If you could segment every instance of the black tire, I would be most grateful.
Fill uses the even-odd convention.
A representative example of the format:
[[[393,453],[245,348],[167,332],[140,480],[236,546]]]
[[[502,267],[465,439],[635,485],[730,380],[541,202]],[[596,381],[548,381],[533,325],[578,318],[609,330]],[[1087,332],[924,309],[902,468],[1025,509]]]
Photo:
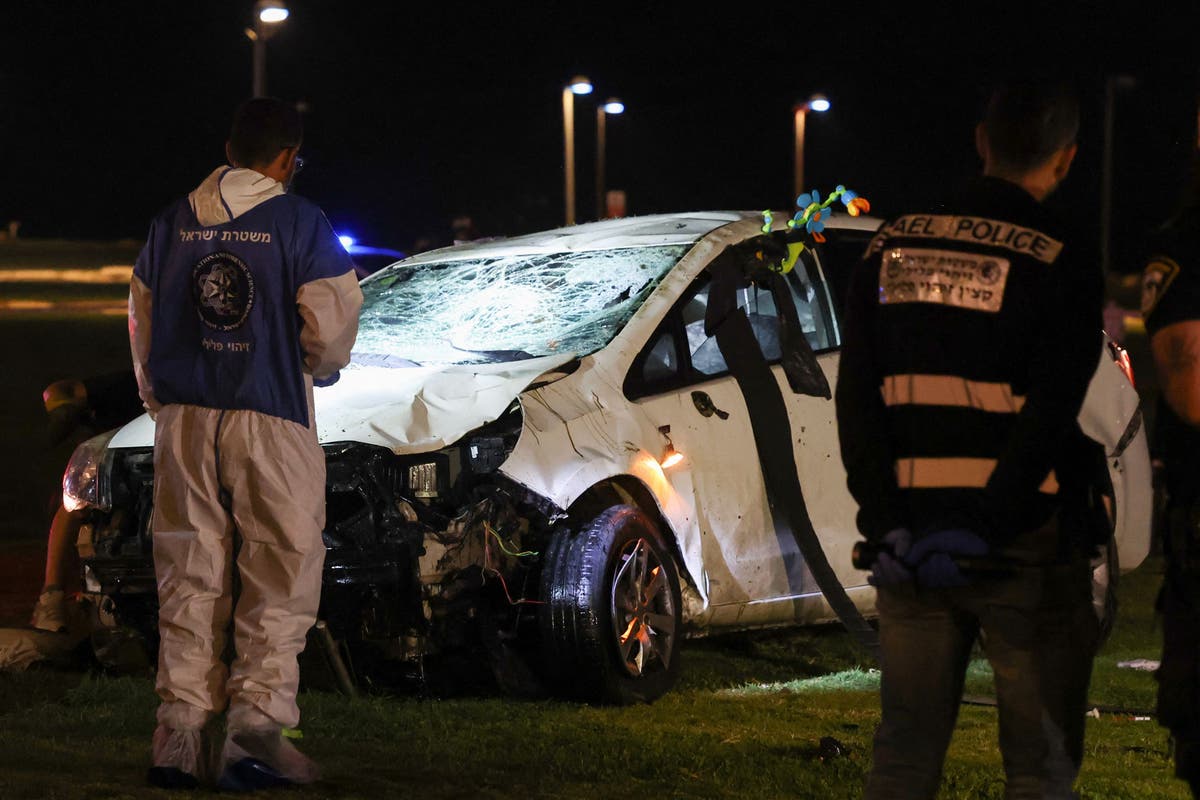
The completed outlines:
[[[1092,582],[1093,592],[1093,607],[1099,623],[1097,643],[1097,650],[1104,645],[1111,633],[1118,613],[1118,601],[1117,590],[1120,571],[1117,546],[1114,536],[1110,536],[1108,544],[1099,557],[1093,560]]]
[[[561,529],[556,533],[546,554],[542,575],[543,605],[539,606],[545,663],[565,694],[591,702],[623,705],[652,702],[672,688],[679,672],[679,644],[682,633],[680,585],[675,565],[655,524],[641,511],[625,504],[607,508],[580,530]]]

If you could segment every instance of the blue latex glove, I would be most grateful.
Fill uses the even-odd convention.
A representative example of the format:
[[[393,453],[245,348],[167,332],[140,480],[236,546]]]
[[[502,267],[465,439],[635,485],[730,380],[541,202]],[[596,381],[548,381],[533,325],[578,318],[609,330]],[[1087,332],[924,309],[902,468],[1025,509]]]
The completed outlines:
[[[962,572],[953,559],[957,556],[983,556],[989,552],[989,545],[978,535],[966,529],[951,529],[933,533],[917,540],[908,551],[904,560],[909,567],[915,570],[917,583],[924,587],[937,589],[962,587],[970,584],[970,580]]]
[[[912,572],[904,562],[904,557],[908,553],[912,543],[912,535],[907,529],[899,528],[887,533],[883,538],[882,543],[890,547],[895,556],[885,552],[879,553],[872,567],[871,573],[867,579],[869,584],[878,587],[895,587],[912,582],[914,577]]]

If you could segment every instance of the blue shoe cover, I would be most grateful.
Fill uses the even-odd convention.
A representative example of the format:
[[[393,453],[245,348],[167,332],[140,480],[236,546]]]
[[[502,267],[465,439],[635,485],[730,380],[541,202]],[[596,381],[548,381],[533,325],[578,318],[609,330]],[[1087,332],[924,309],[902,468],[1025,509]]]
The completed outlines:
[[[217,787],[220,791],[248,792],[266,789],[293,787],[294,783],[260,760],[252,758],[245,758],[227,766],[218,780]]]

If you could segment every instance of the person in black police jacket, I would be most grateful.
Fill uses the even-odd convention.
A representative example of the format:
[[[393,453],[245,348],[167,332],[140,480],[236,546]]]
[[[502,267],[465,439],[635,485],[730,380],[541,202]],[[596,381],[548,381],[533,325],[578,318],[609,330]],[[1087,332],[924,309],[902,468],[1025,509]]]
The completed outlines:
[[[1163,617],[1164,645],[1159,677],[1158,722],[1169,729],[1175,742],[1176,774],[1189,783],[1194,797],[1200,797],[1200,205],[1200,171],[1196,172],[1185,204],[1160,232],[1143,274],[1142,308],[1161,387],[1155,426],[1155,440],[1166,467],[1167,523],[1164,533],[1165,578],[1159,604]]]
[[[973,643],[980,635],[995,675],[1001,748],[1009,798],[1070,797],[1082,756],[1084,709],[1098,625],[1091,607],[1089,556],[1096,531],[1076,521],[1096,452],[1075,421],[1101,352],[1103,278],[1095,261],[1084,258],[1041,203],[1065,177],[1075,155],[1079,104],[1068,88],[1038,81],[1012,81],[995,90],[975,134],[984,173],[930,212],[906,214],[883,225],[852,277],[836,397],[841,449],[863,536],[884,548],[868,580],[878,588],[882,711],[865,798],[931,798],[936,794]],[[961,567],[969,557],[1003,567],[984,573]]]

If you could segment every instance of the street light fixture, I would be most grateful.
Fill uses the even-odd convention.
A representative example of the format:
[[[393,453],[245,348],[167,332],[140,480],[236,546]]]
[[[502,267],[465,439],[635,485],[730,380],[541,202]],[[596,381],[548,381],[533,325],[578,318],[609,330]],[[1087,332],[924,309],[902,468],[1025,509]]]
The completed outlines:
[[[565,225],[575,225],[575,157],[574,134],[574,95],[588,95],[594,90],[590,80],[583,76],[576,76],[562,90],[562,100],[564,131],[565,208]]]
[[[281,25],[289,16],[289,11],[282,0],[259,0],[255,3],[254,28],[245,28],[245,34],[253,42],[252,95],[256,97],[266,96],[265,60],[266,56],[265,46],[266,40],[276,33]]]
[[[624,104],[616,98],[609,98],[605,104],[597,108],[597,142],[595,178],[596,182],[596,219],[604,219],[606,215],[605,190],[606,121],[608,115],[621,115],[625,110]]]
[[[289,15],[289,10],[280,3],[261,2],[257,4],[258,12],[258,18],[264,23],[268,24],[281,22],[287,19]]]
[[[821,94],[814,94],[805,102],[794,107],[794,187],[793,198],[797,197],[805,191],[804,180],[804,144],[805,124],[807,113],[811,111],[820,113],[828,111],[831,105],[827,97]]]

